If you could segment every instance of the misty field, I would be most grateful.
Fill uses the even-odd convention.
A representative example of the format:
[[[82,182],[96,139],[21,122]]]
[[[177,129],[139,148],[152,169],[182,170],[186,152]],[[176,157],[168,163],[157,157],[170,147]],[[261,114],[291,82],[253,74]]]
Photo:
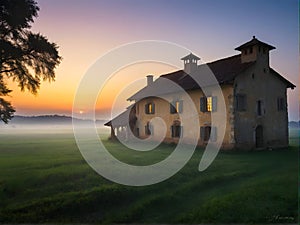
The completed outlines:
[[[298,162],[299,130],[291,130],[290,142],[291,146],[287,149],[272,151],[248,152],[234,152],[220,153],[210,167],[205,172],[199,172],[198,167],[203,150],[197,149],[188,164],[178,173],[169,179],[161,183],[143,187],[132,187],[115,184],[101,177],[88,166],[82,157],[76,145],[71,129],[21,129],[0,130],[0,223],[56,223],[60,222],[79,223],[298,223]],[[137,152],[126,149],[118,143],[104,140],[111,153],[120,159],[131,163],[148,164],[159,161],[170,155],[175,146],[164,144],[154,151],[148,152]]]

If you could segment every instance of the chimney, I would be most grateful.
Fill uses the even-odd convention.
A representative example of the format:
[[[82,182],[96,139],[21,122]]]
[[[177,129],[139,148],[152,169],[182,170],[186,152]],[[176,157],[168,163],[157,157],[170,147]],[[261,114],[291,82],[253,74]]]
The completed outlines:
[[[151,85],[153,82],[153,75],[149,75],[145,76],[147,77],[147,86]]]

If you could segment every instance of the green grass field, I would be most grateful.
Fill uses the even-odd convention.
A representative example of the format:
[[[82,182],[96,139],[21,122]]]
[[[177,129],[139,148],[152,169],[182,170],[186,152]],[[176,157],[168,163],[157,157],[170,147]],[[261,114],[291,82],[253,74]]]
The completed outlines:
[[[158,184],[142,187],[132,187],[115,184],[101,177],[88,166],[78,150],[71,130],[43,131],[26,130],[26,132],[12,130],[8,132],[0,131],[0,223],[132,223],[297,223],[298,219],[298,144],[299,130],[292,130],[289,149],[273,151],[249,152],[224,152],[220,153],[210,167],[204,172],[199,172],[198,167],[203,150],[197,149],[188,164],[178,173],[169,179]],[[127,150],[118,143],[112,143],[106,140],[104,142],[115,156],[124,161],[132,163],[147,164],[159,161],[169,155],[175,146],[163,144],[156,151],[146,152],[138,152]]]

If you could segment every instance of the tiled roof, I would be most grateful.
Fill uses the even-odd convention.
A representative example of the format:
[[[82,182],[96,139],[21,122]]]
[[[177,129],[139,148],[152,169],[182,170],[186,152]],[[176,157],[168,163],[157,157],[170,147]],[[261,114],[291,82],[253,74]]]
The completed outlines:
[[[189,60],[194,59],[199,60],[201,59],[197,56],[191,53],[190,54],[180,59],[183,60]]]
[[[274,69],[270,68],[270,72],[281,80],[287,84],[287,88],[289,88],[294,89],[296,86],[282,76],[276,71]]]
[[[237,50],[241,51],[242,49],[256,45],[259,45],[267,47],[270,50],[275,49],[275,47],[261,41],[260,41],[253,36],[253,39],[248,42],[247,42],[236,48],[234,49]]]
[[[111,120],[104,124],[106,126],[112,126],[110,125],[119,126],[124,126],[128,125],[128,122],[130,118],[130,114],[131,110],[134,105],[135,104],[131,104],[131,105],[127,107],[125,111],[115,117]],[[113,125],[112,123],[113,120]]]
[[[179,70],[174,72],[162,75],[157,79],[149,86],[144,87],[127,100],[132,100],[139,99],[153,95],[157,96],[165,94],[172,93],[179,90],[174,87],[170,87],[165,79],[171,80],[185,90],[200,89],[199,85],[194,81],[194,79],[185,72],[183,70]],[[207,64],[199,65],[197,70],[201,71],[201,68],[207,66],[215,76],[219,84],[223,84],[232,82],[236,76],[254,64],[256,62],[241,63],[241,55],[236,55],[230,57],[215,61]],[[201,74],[201,72],[199,72],[194,75],[198,76],[202,76],[205,74]]]

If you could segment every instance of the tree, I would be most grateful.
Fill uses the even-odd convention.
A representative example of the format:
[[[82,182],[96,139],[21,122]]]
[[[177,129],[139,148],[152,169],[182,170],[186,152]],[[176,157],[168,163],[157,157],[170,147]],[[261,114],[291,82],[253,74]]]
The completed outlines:
[[[34,0],[0,0],[0,85],[0,120],[6,123],[12,118],[15,111],[11,103],[4,99],[11,91],[7,86],[7,79],[11,79],[16,82],[22,91],[27,90],[35,95],[40,87],[41,81],[48,81],[50,82],[55,80],[55,68],[58,66],[62,59],[58,52],[58,46],[54,43],[49,42],[47,38],[39,33],[34,33],[30,31],[31,25],[38,14],[39,8]]]

